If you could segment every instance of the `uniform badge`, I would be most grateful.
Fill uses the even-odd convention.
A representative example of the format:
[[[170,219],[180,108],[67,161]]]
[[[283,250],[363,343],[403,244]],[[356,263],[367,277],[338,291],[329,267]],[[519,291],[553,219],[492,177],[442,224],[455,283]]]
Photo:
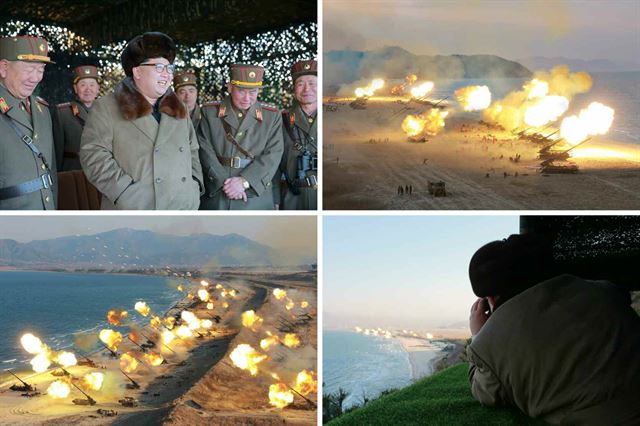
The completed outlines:
[[[256,77],[256,73],[254,71],[250,71],[252,72],[249,72],[248,76],[251,78],[255,78]]]
[[[43,52],[45,51],[45,46],[44,44],[40,44],[39,47],[40,51]]]
[[[221,105],[218,112],[218,118],[221,118],[225,116],[226,111],[226,107],[225,105]]]
[[[72,112],[74,116],[78,116],[79,114],[79,110],[77,106],[77,105],[72,104],[71,107]]]
[[[0,97],[0,108],[2,111],[2,113],[6,113],[10,108],[4,99],[5,98]]]
[[[262,113],[261,109],[256,109],[256,119],[261,122],[263,120]]]
[[[290,116],[290,125],[293,126],[295,125],[295,113],[291,113]]]
[[[309,70],[311,68],[310,64],[305,64],[304,67],[305,70]]]
[[[189,77],[185,76],[184,78],[183,76],[183,82],[187,82],[189,81]]]
[[[91,73],[91,70],[88,68],[87,67],[84,71],[84,74],[88,74],[87,75]]]

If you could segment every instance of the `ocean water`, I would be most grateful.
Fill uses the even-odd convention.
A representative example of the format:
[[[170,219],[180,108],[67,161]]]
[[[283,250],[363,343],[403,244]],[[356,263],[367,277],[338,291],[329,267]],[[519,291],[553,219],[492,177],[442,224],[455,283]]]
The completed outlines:
[[[631,71],[629,72],[610,72],[590,73],[593,80],[593,86],[588,93],[577,95],[571,100],[569,109],[563,117],[577,113],[595,100],[615,109],[615,114],[611,129],[606,137],[624,143],[640,144],[640,71]],[[453,93],[456,89],[470,85],[487,85],[492,93],[492,101],[504,98],[509,92],[521,89],[523,84],[530,79],[514,78],[503,78],[501,79],[480,79],[446,80],[437,81],[430,99],[441,99],[449,95],[447,101],[456,103]],[[560,124],[562,117],[556,124]]]
[[[411,384],[411,368],[408,355],[397,340],[365,335],[348,331],[323,331],[323,393],[335,393],[341,388],[350,393],[345,401],[344,408],[361,404],[363,395],[370,399],[379,395],[384,390],[395,388],[401,388]]]
[[[166,277],[146,276],[47,272],[24,272],[0,272],[0,324],[2,332],[0,336],[0,371],[9,368],[29,368],[28,362],[33,357],[22,349],[19,340],[24,333],[32,332],[53,349],[73,348],[74,337],[74,333],[85,332],[97,334],[100,329],[110,327],[106,319],[107,310],[114,308],[121,308],[129,311],[129,317],[141,323],[149,321],[136,313],[132,306],[139,300],[145,300],[154,313],[163,313],[181,298],[180,293],[170,287]]]

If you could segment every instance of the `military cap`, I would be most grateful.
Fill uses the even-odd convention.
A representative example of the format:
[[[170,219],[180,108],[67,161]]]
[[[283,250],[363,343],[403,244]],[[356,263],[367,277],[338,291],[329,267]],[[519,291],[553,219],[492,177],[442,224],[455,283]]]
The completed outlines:
[[[98,81],[98,71],[96,66],[90,65],[82,65],[84,66],[79,66],[74,69],[74,77],[73,84],[75,84],[80,80],[88,78],[92,78]]]
[[[230,68],[230,76],[231,78],[230,83],[236,87],[249,89],[254,88],[262,88],[263,84],[264,68],[260,66],[256,66],[244,64],[233,64]]]
[[[127,77],[131,77],[133,68],[138,66],[146,60],[152,58],[163,57],[173,64],[176,54],[176,48],[172,39],[166,34],[159,32],[148,32],[134,37],[127,45],[123,51],[121,57],[121,63]]]
[[[197,87],[197,78],[194,70],[189,69],[184,71],[176,72],[173,79],[174,91],[183,86],[191,85]]]
[[[478,249],[471,259],[469,266],[469,276],[474,293],[479,297],[496,296],[512,296],[519,293],[536,284],[557,275],[556,266],[554,262],[552,246],[545,240],[530,234],[514,234],[505,239],[491,242]]]
[[[27,36],[16,36],[12,37],[6,37],[0,38],[0,59],[5,59],[9,61],[20,61],[46,63],[54,63],[49,57],[49,46],[47,40],[41,37]]]
[[[299,77],[306,75],[317,75],[317,60],[302,60],[304,61],[299,61],[294,64],[291,69],[291,74],[293,82]]]

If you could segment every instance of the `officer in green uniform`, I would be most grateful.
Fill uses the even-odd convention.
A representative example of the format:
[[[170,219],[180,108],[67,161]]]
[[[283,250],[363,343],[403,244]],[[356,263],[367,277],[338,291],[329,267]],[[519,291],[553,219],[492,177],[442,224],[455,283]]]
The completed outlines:
[[[42,79],[45,65],[52,62],[48,56],[48,43],[44,38],[28,36],[0,37],[0,209],[55,210],[57,191],[55,177],[56,170],[51,118],[48,105],[44,100],[32,94]]]
[[[282,121],[278,109],[257,100],[258,93],[263,86],[264,68],[245,64],[231,65],[231,80],[228,85],[229,95],[221,102],[205,103],[202,108],[202,119],[198,128],[198,134],[200,145],[200,156],[204,177],[206,190],[201,200],[201,209],[228,210],[247,210],[252,209],[273,210],[275,206],[272,190],[272,180],[280,162],[283,150]]]
[[[294,85],[294,102],[291,108],[283,112],[284,153],[280,167],[284,181],[280,182],[283,187],[281,193],[283,197],[281,205],[284,210],[317,210],[317,204],[317,62],[313,60],[304,60],[294,64],[291,70],[292,78]]]
[[[85,65],[74,68],[74,79],[73,86],[77,99],[70,102],[59,104],[53,112],[53,132],[56,151],[56,162],[59,171],[81,170],[81,167],[78,154],[80,147],[81,136],[89,111],[99,92],[98,71],[97,67],[90,65]]]
[[[198,97],[197,78],[193,69],[180,72],[176,72],[173,80],[174,90],[179,99],[187,106],[194,128],[197,129],[202,115],[200,106],[198,103]]]

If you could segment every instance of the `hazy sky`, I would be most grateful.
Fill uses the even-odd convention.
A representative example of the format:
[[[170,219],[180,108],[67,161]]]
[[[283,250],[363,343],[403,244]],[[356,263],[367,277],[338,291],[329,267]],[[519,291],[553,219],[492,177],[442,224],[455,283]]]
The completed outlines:
[[[0,217],[0,239],[6,238],[24,242],[78,234],[94,234],[124,227],[142,230],[149,230],[172,235],[189,235],[193,233],[225,234],[236,233],[274,248],[302,248],[309,249],[317,246],[316,218],[312,216],[281,217],[275,216],[199,216],[4,216]]]
[[[470,306],[476,299],[471,289],[468,277],[468,264],[473,253],[487,242],[504,238],[519,231],[519,216],[392,216],[348,217],[325,216],[323,224],[323,263],[324,327],[341,328],[354,326],[411,328],[415,330],[425,330],[432,327],[467,322]]]
[[[416,54],[494,54],[510,59],[525,58],[531,56],[563,56],[574,59],[607,59],[618,62],[636,61],[640,53],[640,1],[634,0],[442,0],[372,0],[323,0],[324,50],[358,49],[367,50],[389,45],[402,47]]]

